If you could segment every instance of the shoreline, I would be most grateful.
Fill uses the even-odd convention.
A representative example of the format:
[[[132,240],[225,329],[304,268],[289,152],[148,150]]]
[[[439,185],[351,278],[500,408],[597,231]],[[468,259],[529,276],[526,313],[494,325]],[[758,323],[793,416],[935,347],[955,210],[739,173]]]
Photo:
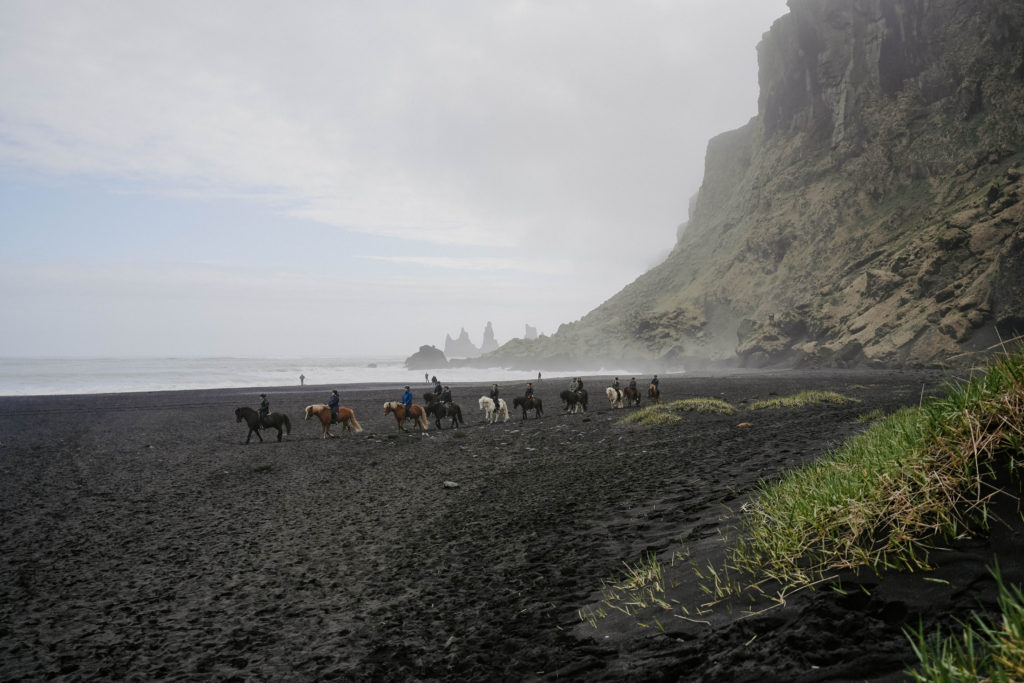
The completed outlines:
[[[278,443],[272,430],[245,446],[246,427],[233,418],[236,405],[254,406],[262,387],[80,396],[0,398],[0,586],[4,628],[0,633],[0,673],[5,678],[256,678],[420,680],[603,680],[677,678],[712,680],[803,680],[841,678],[892,680],[914,657],[901,625],[949,623],[995,595],[985,568],[995,545],[1015,549],[1012,538],[975,539],[959,548],[948,589],[919,575],[880,580],[857,578],[872,597],[857,605],[828,591],[796,597],[784,608],[744,621],[723,613],[708,627],[664,615],[665,632],[644,629],[631,619],[604,618],[595,629],[581,621],[580,611],[600,603],[602,582],[653,551],[667,564],[683,542],[698,562],[715,555],[731,516],[762,481],[815,459],[833,444],[867,428],[856,418],[876,408],[887,413],[941,392],[947,372],[837,371],[760,371],[733,376],[662,376],[664,400],[712,395],[742,408],[747,401],[815,389],[837,390],[861,402],[718,416],[685,414],[677,427],[638,428],[618,423],[630,410],[611,410],[597,393],[584,415],[563,415],[557,397],[563,378],[541,379],[545,416],[485,426],[475,401],[488,382],[452,386],[467,423],[463,428],[401,433],[381,405],[398,391],[392,384],[271,388],[271,410],[289,413],[292,431]],[[321,441],[319,425],[302,421],[302,406],[323,400],[336,387],[365,430]],[[857,638],[837,649],[832,632],[856,624]],[[588,388],[604,384],[605,376],[588,376]]]

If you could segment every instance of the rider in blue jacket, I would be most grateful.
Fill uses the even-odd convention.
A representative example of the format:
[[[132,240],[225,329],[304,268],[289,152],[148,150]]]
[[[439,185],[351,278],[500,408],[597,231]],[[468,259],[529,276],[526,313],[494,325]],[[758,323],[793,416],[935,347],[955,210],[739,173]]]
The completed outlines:
[[[405,407],[407,414],[411,412],[411,408],[413,403],[413,395],[408,384],[404,388],[405,390],[402,396],[401,402]]]

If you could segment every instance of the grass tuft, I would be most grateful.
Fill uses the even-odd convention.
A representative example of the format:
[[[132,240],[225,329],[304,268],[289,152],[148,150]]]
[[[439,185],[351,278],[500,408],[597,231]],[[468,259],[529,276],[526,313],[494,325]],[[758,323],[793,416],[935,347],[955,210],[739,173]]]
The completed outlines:
[[[859,401],[858,399],[847,397],[836,392],[826,391],[805,391],[791,396],[781,397],[751,402],[748,408],[752,410],[797,407],[824,403],[839,404]]]
[[[836,569],[875,568],[928,569],[929,541],[936,536],[955,537],[969,527],[986,525],[988,502],[997,490],[984,479],[1000,455],[1008,455],[1011,467],[1019,467],[1024,458],[1024,352],[997,359],[984,374],[976,375],[962,386],[949,386],[946,397],[894,413],[812,464],[792,472],[776,483],[763,485],[757,495],[745,505],[744,532],[731,558],[739,569],[795,587],[811,585]]]
[[[995,627],[976,615],[974,624],[965,624],[959,638],[951,636],[944,639],[939,631],[931,638],[927,637],[921,627],[906,632],[920,661],[918,669],[907,672],[917,681],[973,682],[978,681],[1024,681],[1024,595],[1018,585],[1006,586],[996,565],[992,570],[999,589],[998,601],[1002,616],[1001,624]]]
[[[703,414],[721,414],[732,415],[737,411],[732,405],[718,399],[710,398],[696,398],[692,399],[679,400],[668,403],[647,406],[634,411],[618,422],[622,424],[637,424],[647,426],[659,426],[675,424],[683,420],[677,413],[686,412],[697,412]]]

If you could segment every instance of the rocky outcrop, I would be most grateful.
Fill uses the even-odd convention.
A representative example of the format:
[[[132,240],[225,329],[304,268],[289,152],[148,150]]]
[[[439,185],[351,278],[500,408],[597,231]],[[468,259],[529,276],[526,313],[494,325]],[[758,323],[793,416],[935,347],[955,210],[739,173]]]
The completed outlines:
[[[404,361],[405,367],[411,370],[426,370],[435,369],[441,367],[446,367],[450,364],[442,351],[434,346],[425,345],[420,347],[418,351]]]
[[[667,365],[721,362],[745,364],[906,366],[967,363],[974,353],[1024,330],[1024,184],[1024,3],[992,0],[790,0],[790,13],[777,21],[758,47],[760,94],[758,115],[743,127],[709,141],[703,183],[673,253],[663,262],[578,321],[561,326],[553,336],[501,347],[506,364],[601,360]]]
[[[489,353],[494,351],[499,348],[499,345],[495,338],[491,322],[489,320],[486,324],[483,334],[483,339],[481,347],[481,353]]]
[[[445,356],[449,358],[475,358],[481,354],[481,350],[476,347],[471,341],[466,330],[462,328],[458,339],[452,339],[450,335],[446,335],[444,350]]]

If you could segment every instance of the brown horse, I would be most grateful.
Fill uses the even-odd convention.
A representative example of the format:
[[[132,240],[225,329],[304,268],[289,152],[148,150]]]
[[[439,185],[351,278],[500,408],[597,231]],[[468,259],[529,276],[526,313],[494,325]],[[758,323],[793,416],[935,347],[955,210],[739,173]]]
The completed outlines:
[[[543,415],[542,402],[540,398],[534,397],[529,398],[521,397],[513,397],[513,407],[522,409],[522,420],[527,420],[527,410],[535,410],[535,419]]]
[[[623,397],[626,405],[639,405],[641,399],[639,390],[628,387],[623,390]]]
[[[313,415],[318,417],[321,422],[323,430],[321,438],[325,439],[329,436],[334,438],[334,434],[330,433],[329,429],[332,422],[332,418],[330,407],[324,404],[316,404],[305,407],[305,420],[309,421]],[[348,431],[363,432],[362,427],[356,419],[353,411],[346,407],[339,407],[336,422],[342,424],[343,431]]]
[[[418,425],[421,431],[427,430],[429,425],[424,409],[420,406],[415,404],[412,405],[408,415],[407,416],[405,405],[399,402],[386,402],[384,405],[384,415],[394,414],[398,427],[401,431],[405,431],[404,424],[406,417],[411,417]]]
[[[658,387],[653,384],[649,385],[648,394],[649,401],[653,404],[658,404],[660,401],[660,391]]]

